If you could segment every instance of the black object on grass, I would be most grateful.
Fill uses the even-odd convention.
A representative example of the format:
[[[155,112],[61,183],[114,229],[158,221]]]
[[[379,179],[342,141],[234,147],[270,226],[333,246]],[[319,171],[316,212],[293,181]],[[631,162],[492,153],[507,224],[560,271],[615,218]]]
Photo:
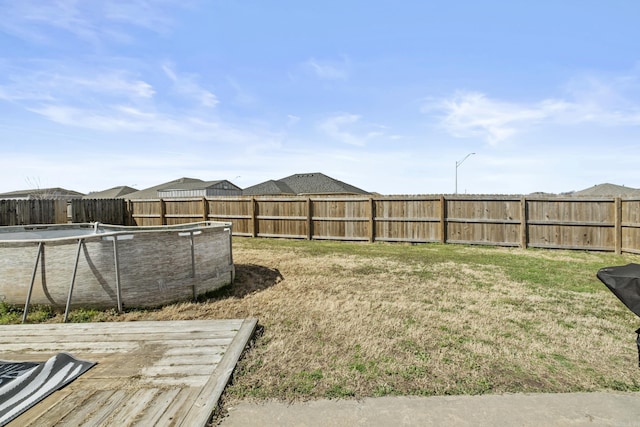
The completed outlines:
[[[640,264],[633,263],[623,266],[619,266],[602,268],[597,272],[597,276],[607,287],[625,306],[635,314],[640,317]],[[636,343],[638,348],[639,364],[640,368],[640,328],[635,331],[637,335]]]

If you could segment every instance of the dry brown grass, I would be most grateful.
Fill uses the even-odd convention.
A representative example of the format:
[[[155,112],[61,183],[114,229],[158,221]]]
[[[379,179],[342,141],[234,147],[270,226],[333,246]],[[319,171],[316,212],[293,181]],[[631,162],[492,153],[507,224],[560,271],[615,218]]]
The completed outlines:
[[[594,276],[599,267],[639,261],[639,257],[575,252],[560,252],[435,245],[391,245],[244,239],[235,239],[233,251],[237,270],[236,284],[202,302],[177,304],[154,311],[133,311],[120,316],[100,312],[96,320],[258,318],[263,333],[243,359],[226,394],[227,401],[238,399],[276,399],[285,400],[400,395],[474,394],[504,392],[561,392],[609,389],[640,390],[640,376],[633,332],[640,322]]]

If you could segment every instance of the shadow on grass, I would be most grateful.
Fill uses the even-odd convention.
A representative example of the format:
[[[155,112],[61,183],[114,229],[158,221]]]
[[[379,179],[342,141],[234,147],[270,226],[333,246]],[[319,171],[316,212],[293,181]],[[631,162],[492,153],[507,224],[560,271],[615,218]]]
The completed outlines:
[[[243,298],[248,295],[270,288],[285,279],[278,270],[254,264],[235,264],[235,278],[233,284],[201,296],[198,301],[202,302],[210,300],[216,300],[228,298]]]

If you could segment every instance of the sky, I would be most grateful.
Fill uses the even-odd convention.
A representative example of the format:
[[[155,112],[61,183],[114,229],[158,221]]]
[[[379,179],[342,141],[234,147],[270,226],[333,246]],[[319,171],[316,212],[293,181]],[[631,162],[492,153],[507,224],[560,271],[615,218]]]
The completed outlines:
[[[640,189],[640,24],[639,0],[436,1],[400,0],[326,0],[315,2],[284,0],[0,0],[0,192],[57,187],[87,193],[124,185],[142,189],[182,177],[230,181],[242,188],[299,173],[319,172],[371,192],[386,194],[527,194],[535,192],[564,193],[608,182]]]

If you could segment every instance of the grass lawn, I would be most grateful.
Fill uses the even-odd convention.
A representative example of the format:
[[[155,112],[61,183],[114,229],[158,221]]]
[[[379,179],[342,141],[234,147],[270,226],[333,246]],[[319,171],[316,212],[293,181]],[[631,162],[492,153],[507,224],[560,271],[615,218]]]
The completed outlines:
[[[195,303],[181,303],[155,310],[131,311],[119,316],[112,311],[99,312],[83,310],[72,312],[71,321],[106,321],[233,318],[258,317],[261,333],[240,363],[232,384],[227,388],[225,401],[275,399],[291,401],[321,398],[354,398],[389,395],[439,395],[514,392],[560,392],[610,390],[640,391],[640,376],[634,330],[640,326],[640,319],[620,303],[595,276],[598,268],[640,261],[640,256],[572,251],[527,250],[490,247],[434,244],[414,245],[234,238],[233,249],[237,283]],[[20,322],[21,310],[0,305],[0,322]],[[29,316],[32,321],[60,321],[62,315],[41,310]]]

